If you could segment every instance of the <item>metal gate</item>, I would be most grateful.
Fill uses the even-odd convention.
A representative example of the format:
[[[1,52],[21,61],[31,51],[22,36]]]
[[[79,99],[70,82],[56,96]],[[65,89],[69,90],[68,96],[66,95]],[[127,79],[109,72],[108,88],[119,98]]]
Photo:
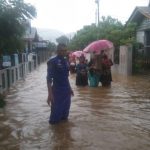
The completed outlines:
[[[150,69],[150,47],[143,47],[143,48],[139,46],[137,49],[137,47],[133,47],[133,70],[132,68],[133,72],[134,73],[144,73],[148,71],[149,73]]]

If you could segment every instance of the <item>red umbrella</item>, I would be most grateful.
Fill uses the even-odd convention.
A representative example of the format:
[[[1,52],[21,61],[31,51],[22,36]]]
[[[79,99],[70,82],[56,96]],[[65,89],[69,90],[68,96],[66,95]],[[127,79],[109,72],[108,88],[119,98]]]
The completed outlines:
[[[83,55],[84,55],[86,54],[82,51],[79,50],[74,52],[73,51],[72,56],[74,56],[78,58],[82,56]]]
[[[91,43],[86,47],[83,49],[83,52],[89,53],[87,52],[93,52],[98,54],[103,50],[105,50],[113,48],[113,43],[111,41],[107,40],[98,40],[96,41],[95,41]]]

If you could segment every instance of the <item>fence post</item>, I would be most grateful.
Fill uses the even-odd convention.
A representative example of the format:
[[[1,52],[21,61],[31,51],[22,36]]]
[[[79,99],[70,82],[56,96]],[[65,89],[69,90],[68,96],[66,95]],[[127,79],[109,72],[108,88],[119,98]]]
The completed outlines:
[[[15,66],[7,68],[0,70],[0,94],[6,92],[9,88],[10,87],[15,84],[16,84],[16,82],[22,78],[28,73],[32,71],[36,68],[37,68],[39,59],[37,58],[40,58],[40,62],[42,62],[42,57],[40,56],[38,57],[37,53],[35,56],[35,60],[28,61],[24,61],[22,62],[23,57],[21,55],[20,58],[20,63],[15,63]],[[42,55],[42,52],[41,53]]]
[[[125,75],[131,75],[132,73],[132,46],[120,46],[120,53],[119,60],[120,58],[119,65],[119,73]]]
[[[2,94],[2,71],[0,69],[0,94]]]

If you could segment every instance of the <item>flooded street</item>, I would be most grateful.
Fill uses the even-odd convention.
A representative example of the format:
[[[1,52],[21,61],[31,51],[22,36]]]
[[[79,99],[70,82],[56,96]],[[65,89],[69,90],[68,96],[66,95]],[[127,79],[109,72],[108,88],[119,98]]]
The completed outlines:
[[[46,64],[42,64],[39,68],[31,73],[23,80],[19,81],[17,85],[11,89],[6,99],[7,103],[5,109],[0,109],[0,150],[149,150],[150,148],[150,76],[134,76],[126,78],[126,77],[117,76],[113,75],[113,80],[111,88],[106,88],[99,86],[98,88],[86,87],[75,87],[75,75],[70,75],[70,81],[76,95],[72,97],[72,101],[69,119],[67,122],[63,122],[54,126],[49,125],[48,121],[50,110],[46,102],[47,97],[46,74]]]

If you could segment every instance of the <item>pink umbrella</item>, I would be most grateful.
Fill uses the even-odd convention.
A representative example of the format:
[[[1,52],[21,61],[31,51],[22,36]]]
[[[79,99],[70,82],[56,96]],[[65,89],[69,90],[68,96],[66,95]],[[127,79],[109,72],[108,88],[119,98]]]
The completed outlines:
[[[73,56],[77,57],[78,58],[82,56],[83,55],[85,55],[83,51],[78,50],[78,51],[73,52],[72,55]]]
[[[105,50],[113,48],[113,43],[111,41],[107,40],[98,40],[96,41],[95,41],[91,43],[86,47],[83,49],[83,52],[87,52],[86,53],[90,52],[94,52],[98,54],[103,50]]]

